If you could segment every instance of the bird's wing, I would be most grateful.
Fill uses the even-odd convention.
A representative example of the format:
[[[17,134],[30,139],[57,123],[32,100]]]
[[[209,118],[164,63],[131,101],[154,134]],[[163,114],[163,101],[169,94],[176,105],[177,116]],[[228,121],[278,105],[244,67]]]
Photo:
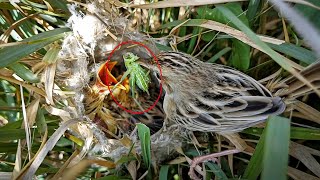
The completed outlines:
[[[204,87],[201,91],[193,91],[188,96],[192,98],[185,97],[179,97],[178,107],[176,121],[191,130],[217,132],[240,131],[264,120],[270,115],[277,115],[282,113],[285,109],[285,105],[280,97],[272,97],[270,92],[262,85],[252,78],[238,71],[222,66],[218,66],[218,69],[215,69],[217,79],[215,83],[211,83],[213,87]],[[188,98],[188,101],[184,100]]]
[[[240,131],[264,120],[270,115],[277,115],[282,113],[285,109],[285,105],[282,100],[278,97],[249,96],[239,96],[241,97],[232,98],[225,101],[224,102],[220,101],[216,106],[208,105],[198,99],[183,106],[178,106],[177,112],[177,116],[176,121],[191,130],[196,131],[219,132]]]

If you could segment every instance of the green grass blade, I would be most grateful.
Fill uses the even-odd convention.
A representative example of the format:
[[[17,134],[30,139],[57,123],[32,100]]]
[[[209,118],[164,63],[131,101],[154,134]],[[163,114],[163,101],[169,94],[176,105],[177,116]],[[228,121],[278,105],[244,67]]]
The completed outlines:
[[[14,63],[10,65],[9,64],[9,68],[13,70],[17,75],[26,81],[33,83],[38,83],[40,80],[37,75],[33,73],[30,69],[20,63],[16,62],[17,63]]]
[[[260,3],[262,1],[258,0],[250,0],[249,2],[248,9],[246,15],[246,16],[248,20],[250,25],[252,25],[255,17],[256,17],[257,13],[259,9]]]
[[[264,149],[264,160],[263,165],[262,180],[268,180],[272,179],[285,180],[287,179],[288,155],[289,153],[290,133],[290,121],[289,119],[277,116],[271,116],[269,118]]]
[[[145,125],[141,123],[139,123],[137,124],[138,130],[138,135],[140,139],[141,143],[141,147],[143,159],[148,169],[150,168],[151,164],[151,148],[150,133],[150,129]]]
[[[24,139],[25,139],[25,130],[23,129],[0,129],[0,141],[4,141],[7,142],[11,140]]]
[[[56,8],[61,9],[68,13],[69,11],[67,5],[67,1],[63,0],[47,0],[45,1],[49,2],[52,7]]]
[[[215,179],[220,180],[228,180],[227,176],[226,175],[217,164],[209,162],[205,163],[205,165],[209,167],[209,168],[215,175]]]
[[[4,106],[11,107],[17,107],[15,95],[16,90],[17,89],[8,82],[4,80],[0,80],[0,90],[6,93],[5,94],[3,98],[4,99],[0,99],[0,105],[6,107]],[[2,115],[8,116],[7,117],[10,123],[11,122],[16,121],[19,115],[19,112],[12,111],[8,111],[4,112],[3,110]]]
[[[243,176],[244,179],[254,180],[259,178],[258,177],[263,169],[265,175],[273,174],[268,171],[270,169],[266,169],[267,167],[273,170],[277,168],[281,169],[282,172],[279,171],[279,173],[286,174],[286,170],[282,169],[288,167],[287,166],[288,154],[290,135],[290,121],[289,119],[277,116],[271,116],[268,120],[267,127],[263,131],[261,135],[260,139],[255,149],[253,156],[252,156]],[[271,151],[275,149],[276,150],[284,149],[284,151],[280,153]],[[282,158],[276,157],[268,157],[271,156],[283,156]],[[282,167],[277,167],[277,163],[281,164]],[[279,159],[284,159],[284,161],[280,162]],[[265,179],[272,179],[272,177],[269,177]],[[260,134],[262,130],[260,127]]]
[[[228,9],[224,7],[219,5],[217,7],[221,13],[225,15],[236,27],[244,33],[257,45],[267,54],[273,59],[281,66],[285,69],[291,72],[293,69],[286,61],[286,60],[277,53],[270,48],[266,43],[262,42],[258,36],[247,26],[240,20]]]
[[[318,129],[313,129],[298,127],[291,127],[290,133],[290,137],[291,139],[308,140],[320,140],[320,130]],[[244,133],[249,134],[257,136],[260,136],[262,133],[263,129],[261,128],[255,128],[251,127],[253,128],[249,128],[241,132]]]
[[[15,129],[17,129],[21,127],[22,121],[23,120],[17,120],[19,121],[14,121],[10,122],[4,126],[0,127],[0,130]]]
[[[209,59],[207,62],[212,63],[213,63],[217,60],[222,56],[231,50],[231,48],[229,47],[227,47],[221,50]]]
[[[243,176],[244,179],[252,180],[256,180],[261,172],[262,170],[263,152],[265,144],[266,129],[260,129],[263,130],[260,139],[255,149],[253,156],[252,156],[246,169]]]
[[[16,153],[17,147],[17,143],[11,143],[1,142],[0,145],[0,152],[3,153]]]
[[[36,120],[37,128],[37,132],[38,130],[39,134],[44,135],[47,130],[48,126],[47,128],[47,123],[46,123],[44,114],[44,110],[43,108],[39,108],[37,112]]]
[[[159,174],[159,180],[167,180],[168,179],[169,165],[164,165],[162,166],[161,166]]]
[[[308,86],[312,88],[312,90],[320,96],[320,91],[306,79],[300,74],[295,70],[290,61],[283,56],[273,50],[265,43],[249,28],[240,20],[228,9],[220,5],[216,7],[239,29],[248,36],[249,39],[255,44],[254,46],[260,50],[268,55],[275,61],[283,68],[291,73],[298,79],[304,83]]]
[[[317,61],[317,57],[316,56],[313,52],[302,47],[297,46],[293,44],[288,43],[284,43],[279,45],[268,43],[269,46],[273,49],[280,52],[290,56],[302,62],[309,64],[311,64]]]
[[[230,64],[236,68],[241,70],[244,71],[248,69],[250,65],[250,59],[251,55],[250,51],[251,49],[249,45],[238,40],[238,39],[233,38],[231,39],[232,45],[232,51],[231,55],[228,60]],[[198,14],[202,14],[196,18],[201,19],[205,19],[212,20],[225,24],[230,24],[231,27],[237,27],[231,23],[230,23],[229,19],[226,18],[224,14],[223,14],[216,8],[211,9],[211,8],[202,7],[197,9]],[[244,14],[244,13],[241,7],[240,3],[229,3],[222,5],[222,6],[226,8],[236,15],[238,19],[242,22],[247,25],[249,25],[248,20]],[[208,40],[210,40],[215,37],[215,32],[211,32],[204,35],[202,36],[208,38]]]
[[[22,44],[9,47],[5,47],[1,49],[0,50],[0,57],[6,57],[1,59],[0,60],[0,67],[5,67],[20,60],[22,58],[36,51],[53,42],[64,37],[64,33],[70,31],[70,29],[68,28],[58,28],[60,29],[56,29],[38,34],[31,37],[23,40],[22,42],[24,42],[27,44]]]

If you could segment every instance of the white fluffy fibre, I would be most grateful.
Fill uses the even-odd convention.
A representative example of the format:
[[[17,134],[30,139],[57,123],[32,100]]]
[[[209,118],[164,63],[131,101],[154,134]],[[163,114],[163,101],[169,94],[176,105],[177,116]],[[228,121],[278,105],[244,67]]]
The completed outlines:
[[[84,43],[89,45],[90,44],[94,45],[96,41],[96,34],[102,33],[103,25],[101,25],[100,21],[95,17],[91,15],[87,15],[83,17],[76,14],[75,14],[73,15],[72,15],[68,21],[68,22],[72,22],[72,28],[75,34],[78,34],[82,39],[82,40]]]

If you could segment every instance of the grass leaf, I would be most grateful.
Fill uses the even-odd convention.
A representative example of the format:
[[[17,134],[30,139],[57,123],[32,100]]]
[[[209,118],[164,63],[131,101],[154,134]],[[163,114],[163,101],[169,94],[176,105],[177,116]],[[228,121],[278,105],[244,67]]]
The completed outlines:
[[[320,140],[320,130],[318,129],[312,129],[300,127],[291,127],[290,133],[291,139],[309,140]],[[253,128],[249,128],[243,131],[243,133],[252,134],[250,135],[260,136],[262,133],[263,129],[261,128],[257,128],[251,127]]]
[[[263,131],[261,135],[258,143],[255,149],[253,156],[252,156],[246,169],[243,176],[244,179],[252,180],[256,180],[261,172],[262,170],[262,166],[264,149],[265,143],[266,129],[261,129],[261,131]]]
[[[266,135],[265,140],[266,146],[264,146],[264,152],[263,167],[262,178],[260,178],[264,180],[275,179],[283,180],[287,179],[288,156],[289,152],[290,134],[290,121],[289,119],[277,116],[272,116],[268,118],[268,124],[266,130]]]
[[[169,165],[164,165],[162,166],[161,166],[159,174],[159,180],[167,180],[168,179]]]
[[[309,64],[311,64],[317,61],[317,58],[315,54],[311,51],[293,44],[287,43],[279,44],[279,45],[268,43],[269,46],[273,49],[279,52],[283,53],[296,59],[302,62]]]
[[[55,41],[64,37],[64,33],[70,31],[70,29],[68,28],[60,28],[56,29],[38,34],[31,37],[23,40],[24,41],[20,41],[24,44],[21,44],[9,47],[5,47],[1,49],[0,50],[0,57],[5,57],[0,60],[0,67],[5,67],[18,61],[22,58],[29,55],[29,54],[33,53],[51,43]]]
[[[28,82],[34,83],[38,83],[40,81],[39,77],[35,74],[27,67],[20,63],[16,62],[17,63],[14,63],[10,65],[9,64],[9,68],[13,70],[19,77]]]
[[[205,163],[205,165],[209,167],[209,168],[215,175],[216,176],[215,179],[220,180],[228,180],[227,176],[225,174],[222,170],[217,164],[209,162]]]
[[[148,169],[150,168],[151,164],[151,148],[150,133],[150,129],[145,125],[141,123],[138,123],[137,125],[138,129],[138,133],[141,143],[141,147],[143,159]]]

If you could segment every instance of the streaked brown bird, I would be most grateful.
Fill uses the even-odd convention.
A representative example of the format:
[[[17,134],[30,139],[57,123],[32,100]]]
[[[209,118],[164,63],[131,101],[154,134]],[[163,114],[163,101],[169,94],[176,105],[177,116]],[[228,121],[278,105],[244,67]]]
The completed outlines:
[[[225,136],[232,141],[233,133],[255,125],[266,120],[269,115],[280,115],[285,109],[285,105],[280,97],[272,97],[271,92],[258,82],[249,76],[241,72],[226,66],[216,64],[206,63],[184,53],[178,52],[162,52],[157,57],[162,70],[163,81],[162,81],[165,94],[163,106],[166,116],[166,121],[173,121],[187,129],[193,131],[212,132],[216,132]],[[237,149],[217,153],[202,159],[195,159],[191,166],[189,174],[194,178],[196,178],[194,170],[197,164],[204,160],[212,159],[218,156],[239,152],[244,149],[238,149],[236,144]],[[160,82],[160,72],[157,64],[152,61],[141,61],[140,64],[153,71]]]
[[[246,128],[250,127],[263,121],[270,115],[277,115],[282,113],[286,107],[280,97],[272,97],[271,92],[258,82],[249,76],[229,67],[221,65],[208,63],[203,62],[189,55],[179,52],[163,52],[158,55],[158,60],[161,66],[163,78],[163,87],[166,93],[164,100],[164,109],[168,120],[174,121],[186,128],[193,131],[212,132],[224,133],[231,132],[238,132]],[[160,73],[159,69],[153,61],[140,63],[155,72],[159,78]]]

